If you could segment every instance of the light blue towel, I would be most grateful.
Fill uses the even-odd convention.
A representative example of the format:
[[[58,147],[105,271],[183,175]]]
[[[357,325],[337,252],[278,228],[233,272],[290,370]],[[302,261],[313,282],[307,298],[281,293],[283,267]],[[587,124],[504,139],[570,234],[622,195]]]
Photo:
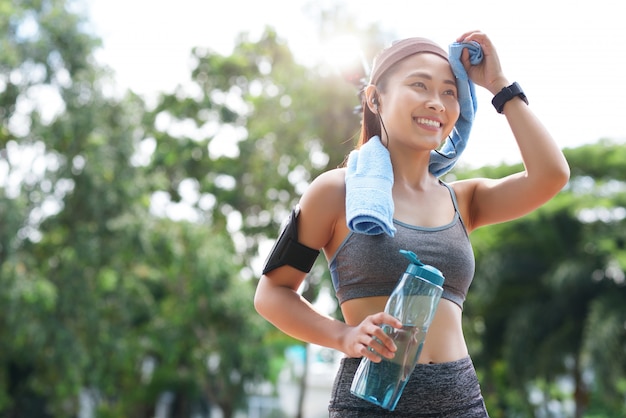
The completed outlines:
[[[385,233],[393,237],[396,230],[393,224],[394,205],[392,196],[393,172],[389,152],[382,144],[378,136],[374,136],[358,150],[353,150],[348,156],[346,179],[346,216],[348,227],[355,232],[370,235]],[[444,155],[431,151],[429,170],[434,176],[439,177],[449,171],[456,163],[467,144],[477,106],[474,84],[469,78],[460,60],[462,49],[467,48],[470,54],[471,65],[479,64],[483,58],[482,49],[477,42],[463,43],[455,42],[449,46],[449,59],[453,72],[457,79],[458,96],[460,105],[460,116],[449,138],[439,152]]]
[[[346,181],[346,217],[348,226],[352,231],[368,235],[377,235],[383,233],[394,236],[396,229],[393,224],[394,203],[392,198],[393,174],[389,151],[382,144],[378,136],[374,136],[358,150],[354,150],[348,155]]]
[[[473,41],[471,42],[458,42],[452,43],[449,47],[449,60],[457,82],[458,97],[460,105],[460,116],[452,132],[439,153],[432,151],[430,159],[429,170],[434,176],[439,177],[449,171],[456,163],[467,144],[477,108],[477,102],[474,83],[469,79],[461,60],[461,54],[463,49],[467,48],[469,52],[470,62],[473,66],[479,64],[483,59],[483,53],[479,43]]]

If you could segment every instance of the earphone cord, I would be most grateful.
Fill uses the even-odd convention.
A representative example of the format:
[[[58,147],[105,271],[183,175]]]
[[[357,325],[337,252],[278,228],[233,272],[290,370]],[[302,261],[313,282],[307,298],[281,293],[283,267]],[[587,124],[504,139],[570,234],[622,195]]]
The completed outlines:
[[[380,113],[378,112],[377,111],[377,115],[381,125],[385,133],[385,136],[387,140],[387,144],[384,146],[388,148],[389,136],[388,134],[385,126]]]
[[[451,143],[453,147],[454,153],[452,156],[448,156],[442,153],[438,150],[436,148],[435,152],[441,156],[447,159],[451,159],[449,160],[456,158],[457,154],[456,145],[452,139],[452,137],[450,136],[448,136],[447,140]]]

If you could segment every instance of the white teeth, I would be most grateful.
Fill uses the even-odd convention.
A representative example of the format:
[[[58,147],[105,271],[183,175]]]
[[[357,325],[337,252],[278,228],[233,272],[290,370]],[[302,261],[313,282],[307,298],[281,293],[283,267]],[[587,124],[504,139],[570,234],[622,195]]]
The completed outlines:
[[[417,123],[435,127],[440,127],[441,125],[441,123],[430,119],[422,118],[417,118]]]

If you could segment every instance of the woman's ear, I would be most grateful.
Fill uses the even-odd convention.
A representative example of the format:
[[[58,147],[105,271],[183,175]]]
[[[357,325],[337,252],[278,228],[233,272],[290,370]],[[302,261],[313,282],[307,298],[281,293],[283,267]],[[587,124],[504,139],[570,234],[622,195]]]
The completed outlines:
[[[367,102],[366,104],[372,113],[378,113],[380,103],[379,102],[379,96],[375,85],[369,84],[365,89],[365,95]]]

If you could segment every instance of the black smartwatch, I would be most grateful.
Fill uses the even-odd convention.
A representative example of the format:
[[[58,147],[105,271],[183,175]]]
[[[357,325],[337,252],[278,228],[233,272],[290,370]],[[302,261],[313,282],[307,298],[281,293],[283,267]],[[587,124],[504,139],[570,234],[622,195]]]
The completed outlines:
[[[503,109],[505,104],[513,98],[518,97],[524,101],[528,105],[528,100],[526,96],[521,88],[517,82],[515,82],[507,87],[505,87],[492,98],[492,103],[498,113],[503,113]]]

